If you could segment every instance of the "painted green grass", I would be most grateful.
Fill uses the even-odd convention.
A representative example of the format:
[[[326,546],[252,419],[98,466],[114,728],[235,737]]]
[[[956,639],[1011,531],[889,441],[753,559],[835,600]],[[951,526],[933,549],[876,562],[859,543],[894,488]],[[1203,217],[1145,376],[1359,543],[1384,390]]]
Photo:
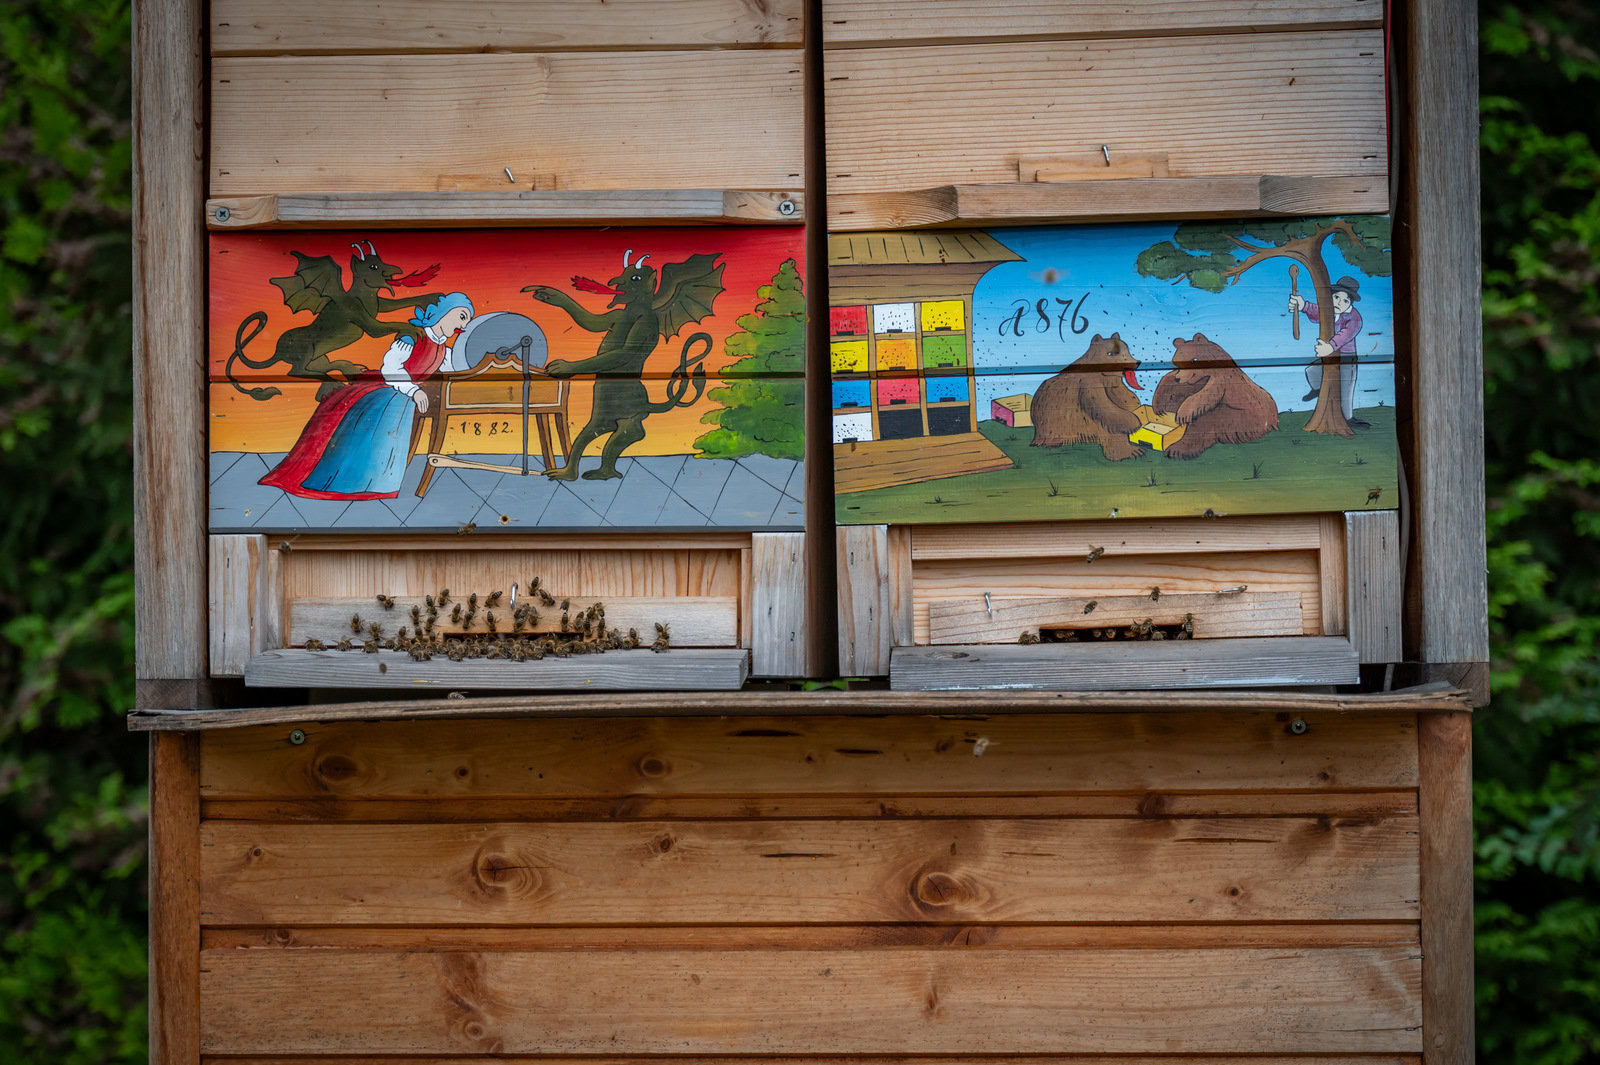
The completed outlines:
[[[842,524],[959,522],[1202,515],[1209,509],[1217,515],[1379,509],[1398,505],[1395,409],[1380,407],[1357,411],[1371,425],[1350,439],[1302,431],[1311,412],[1281,413],[1279,430],[1251,444],[1217,445],[1192,460],[1173,459],[1149,449],[1144,456],[1115,463],[1105,459],[1096,445],[1032,448],[1032,428],[1013,429],[993,419],[981,422],[978,429],[1014,461],[1014,468],[837,496],[837,520]],[[1376,503],[1367,500],[1374,487],[1382,493]]]

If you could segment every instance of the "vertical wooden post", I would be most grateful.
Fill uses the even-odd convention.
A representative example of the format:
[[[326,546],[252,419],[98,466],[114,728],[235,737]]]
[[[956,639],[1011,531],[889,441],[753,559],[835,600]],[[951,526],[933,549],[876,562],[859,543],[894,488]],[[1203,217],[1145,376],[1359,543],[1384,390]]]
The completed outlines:
[[[752,535],[752,607],[751,676],[791,678],[807,675],[809,658],[807,617],[810,612],[807,596],[808,559],[805,533],[788,532],[784,533],[757,533]]]
[[[1398,227],[1409,251],[1411,474],[1414,544],[1407,608],[1407,653],[1426,663],[1484,663],[1488,658],[1483,427],[1477,35],[1476,5],[1470,0],[1407,0],[1404,5],[1405,100],[1403,149],[1393,164],[1401,170],[1402,206]]]
[[[134,414],[136,654],[139,705],[195,706],[202,701],[207,673],[206,624],[206,455],[204,413],[206,381],[204,235],[204,36],[202,0],[137,0],[133,9]]]
[[[888,528],[883,525],[842,526],[837,529],[839,670],[842,676],[881,676],[889,673],[893,634],[889,579]]]
[[[1422,989],[1423,1065],[1471,1065],[1475,1054],[1471,746],[1471,715],[1463,712],[1418,715],[1421,902],[1420,942],[1423,954]]]
[[[1346,570],[1348,582],[1348,634],[1363,663],[1390,663],[1402,660],[1400,595],[1402,562],[1399,540],[1398,517],[1396,511],[1366,512],[1352,512],[1345,515]]]
[[[149,1017],[150,1061],[153,1065],[198,1065],[199,1059],[199,985],[200,917],[198,872],[199,852],[199,733],[157,732],[151,735],[150,772],[149,934]]]
[[[211,535],[209,542],[208,597],[210,672],[213,677],[243,677],[251,656],[283,646],[281,565],[278,553],[269,549],[266,536],[257,534]]]

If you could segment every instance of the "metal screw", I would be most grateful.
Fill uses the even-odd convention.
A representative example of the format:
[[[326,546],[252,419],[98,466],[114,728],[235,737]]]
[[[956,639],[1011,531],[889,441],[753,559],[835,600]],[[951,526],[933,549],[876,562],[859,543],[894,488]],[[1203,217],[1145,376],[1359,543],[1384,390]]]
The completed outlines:
[[[1289,731],[1294,735],[1304,735],[1308,730],[1308,724],[1304,719],[1296,718],[1289,724]]]
[[[214,210],[214,217],[217,222],[227,222],[231,216],[231,212],[229,208],[225,206],[217,206]]]
[[[795,214],[798,208],[796,204],[791,200],[786,200],[779,201],[778,208],[778,212],[784,216],[791,216]]]
[[[294,745],[300,745],[304,744],[306,737],[305,732],[301,729],[296,728],[289,733],[289,742]]]

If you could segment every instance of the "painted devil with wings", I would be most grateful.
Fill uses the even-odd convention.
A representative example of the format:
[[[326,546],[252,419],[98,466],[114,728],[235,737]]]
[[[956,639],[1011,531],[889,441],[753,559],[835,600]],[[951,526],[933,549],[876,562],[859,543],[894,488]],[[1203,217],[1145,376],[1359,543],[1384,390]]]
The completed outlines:
[[[381,259],[370,241],[350,245],[355,250],[350,259],[350,285],[344,286],[342,268],[328,255],[314,257],[293,250],[297,265],[292,275],[270,279],[283,292],[285,305],[293,312],[309,311],[315,316],[311,322],[285,331],[279,338],[272,357],[258,360],[246,355],[243,348],[267,327],[267,314],[260,310],[246,317],[236,330],[235,346],[225,365],[225,374],[234,387],[259,401],[281,394],[279,387],[245,388],[232,373],[237,360],[252,369],[263,370],[285,362],[287,377],[323,381],[316,396],[319,401],[366,369],[363,365],[328,357],[362,338],[400,334],[415,338],[420,330],[406,321],[381,321],[379,313],[408,309],[437,300],[441,293],[426,293],[393,299],[394,287],[416,288],[426,284],[438,273],[438,264],[402,276],[402,269]],[[387,290],[392,297],[378,295]]]
[[[583,452],[595,439],[609,433],[598,468],[582,474],[585,479],[619,478],[615,463],[627,447],[645,438],[644,420],[648,415],[695,403],[706,389],[703,361],[714,343],[709,333],[697,332],[684,339],[678,365],[669,376],[666,400],[652,401],[643,382],[644,366],[660,339],[669,339],[687,325],[711,317],[715,298],[723,292],[722,275],[726,264],[715,262],[720,253],[693,255],[685,261],[665,264],[659,272],[644,262],[648,254],[631,263],[632,249],[625,253],[622,272],[605,284],[574,276],[571,284],[580,291],[613,297],[606,311],[597,313],[585,309],[571,296],[550,286],[532,285],[522,289],[535,299],[564,310],[582,329],[603,334],[595,356],[580,360],[554,360],[545,369],[554,376],[597,374],[591,418],[573,441],[565,466],[547,471],[553,479],[576,480]]]

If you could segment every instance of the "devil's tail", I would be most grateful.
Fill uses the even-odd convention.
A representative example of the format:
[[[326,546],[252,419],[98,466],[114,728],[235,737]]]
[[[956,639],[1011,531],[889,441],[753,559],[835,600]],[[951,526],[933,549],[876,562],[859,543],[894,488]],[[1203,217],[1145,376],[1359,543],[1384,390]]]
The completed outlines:
[[[265,329],[267,322],[266,312],[258,311],[246,317],[240,324],[236,332],[235,347],[225,365],[225,375],[237,390],[257,400],[266,400],[282,393],[278,387],[246,388],[233,376],[232,367],[235,360],[243,361],[251,369],[264,369],[281,360],[275,355],[272,359],[254,360],[244,354],[244,347]],[[246,328],[254,326],[247,334]]]
[[[708,333],[700,332],[687,337],[682,347],[679,366],[673,371],[669,379],[666,401],[650,404],[650,412],[658,413],[680,406],[688,406],[698,401],[704,392],[706,384],[703,360],[713,347],[713,339]],[[698,346],[698,350],[691,354],[691,349]]]

